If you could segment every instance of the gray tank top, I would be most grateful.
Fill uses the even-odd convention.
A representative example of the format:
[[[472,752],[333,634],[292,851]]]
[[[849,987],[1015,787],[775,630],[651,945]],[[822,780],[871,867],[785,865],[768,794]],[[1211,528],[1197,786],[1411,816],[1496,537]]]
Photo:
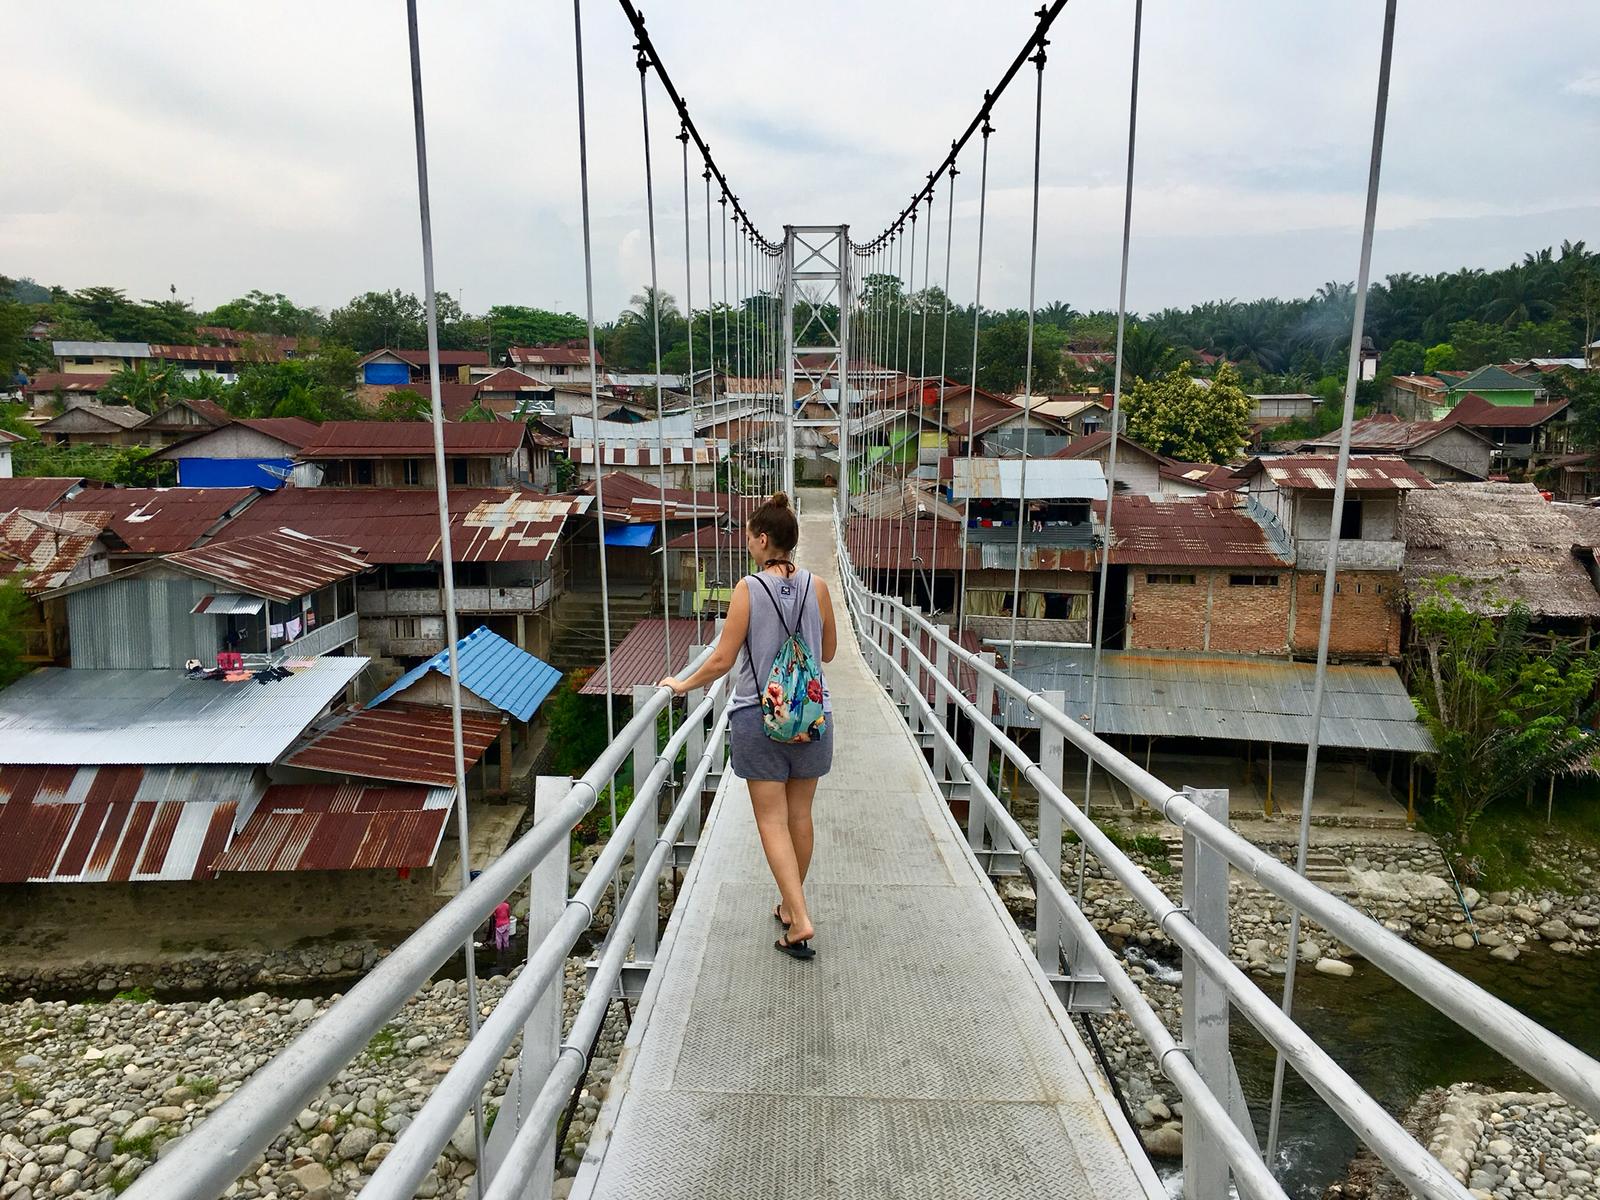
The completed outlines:
[[[731,707],[735,710],[758,705],[762,688],[780,649],[798,621],[798,631],[822,669],[822,618],[814,577],[805,569],[797,568],[793,576],[786,578],[769,573],[745,576],[750,603],[750,619],[746,639],[740,650],[734,670],[734,692]],[[831,714],[831,701],[824,676],[824,710]],[[753,652],[758,669],[753,671],[750,657]]]

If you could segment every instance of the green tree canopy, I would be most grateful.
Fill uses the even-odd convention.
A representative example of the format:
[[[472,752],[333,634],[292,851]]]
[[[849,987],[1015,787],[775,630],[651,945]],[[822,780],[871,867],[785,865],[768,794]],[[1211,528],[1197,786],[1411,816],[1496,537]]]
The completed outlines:
[[[981,328],[978,358],[978,382],[980,387],[1002,394],[1015,394],[1023,388],[1026,374],[1028,343],[1026,314],[1021,317],[1007,317]],[[1062,378],[1062,356],[1066,342],[1066,334],[1058,328],[1035,323],[1031,389],[1034,395],[1049,393],[1057,388]],[[912,370],[916,370],[915,353],[921,343],[914,332],[912,344],[914,358]]]
[[[242,417],[274,417],[297,416],[312,420],[362,419],[371,415],[354,399],[357,353],[345,346],[324,345],[315,355],[278,362],[253,363],[246,365],[224,401],[230,412]]]
[[[492,340],[491,355],[493,363],[501,363],[511,346],[531,346],[558,343],[573,339],[587,339],[587,327],[584,319],[570,313],[560,313],[540,308],[514,305],[497,305],[490,308],[487,319]]]
[[[1122,403],[1129,437],[1152,450],[1185,461],[1227,463],[1247,445],[1252,402],[1239,386],[1236,372],[1223,365],[1207,387],[1183,373],[1170,373],[1156,381],[1138,381],[1124,395]]]
[[[321,333],[326,321],[319,309],[298,307],[282,293],[266,293],[254,288],[244,296],[219,306],[206,316],[205,324],[225,327],[248,332],[283,336],[310,337]]]

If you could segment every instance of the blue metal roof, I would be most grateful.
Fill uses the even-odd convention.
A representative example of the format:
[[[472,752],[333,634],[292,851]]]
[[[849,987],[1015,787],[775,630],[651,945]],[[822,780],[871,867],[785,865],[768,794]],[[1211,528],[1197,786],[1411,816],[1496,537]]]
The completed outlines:
[[[632,547],[643,547],[651,544],[656,531],[656,526],[648,524],[608,524],[605,533],[605,544],[610,545]]]
[[[543,701],[561,681],[563,673],[483,625],[458,641],[457,652],[462,687],[523,721],[529,720]],[[370,709],[403,692],[430,670],[449,676],[448,651],[442,651],[407,673],[366,705]]]

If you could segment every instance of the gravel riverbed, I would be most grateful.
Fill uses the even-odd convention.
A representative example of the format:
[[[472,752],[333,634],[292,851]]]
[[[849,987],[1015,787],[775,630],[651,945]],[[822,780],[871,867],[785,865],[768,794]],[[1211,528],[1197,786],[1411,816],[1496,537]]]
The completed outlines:
[[[192,1129],[335,999],[278,999],[262,993],[238,999],[157,1003],[117,999],[106,1003],[18,1002],[0,1008],[0,1200],[41,1200],[46,1197],[113,1198],[181,1136]],[[467,1036],[465,987],[444,979],[411,1000],[226,1193],[238,1197],[304,1197],[315,1200],[355,1194],[456,1058]],[[625,1031],[619,1007],[613,1006],[561,1156],[558,1173],[568,1180],[575,1170],[607,1087]],[[474,1137],[470,1116],[456,1132],[416,1196],[464,1199],[475,1170]],[[581,999],[584,964],[576,958],[567,963],[563,1023],[569,1024]],[[514,1060],[507,1056],[488,1087],[487,1102],[492,1113],[505,1089]],[[480,1010],[486,1015],[508,984],[496,976],[479,985]]]

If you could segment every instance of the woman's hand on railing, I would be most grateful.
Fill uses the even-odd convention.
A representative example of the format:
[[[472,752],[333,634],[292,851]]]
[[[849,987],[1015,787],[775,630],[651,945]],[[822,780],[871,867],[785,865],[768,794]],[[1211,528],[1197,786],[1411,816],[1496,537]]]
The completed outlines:
[[[670,687],[675,696],[683,696],[690,690],[688,682],[671,676],[664,678],[658,682],[657,687]]]

